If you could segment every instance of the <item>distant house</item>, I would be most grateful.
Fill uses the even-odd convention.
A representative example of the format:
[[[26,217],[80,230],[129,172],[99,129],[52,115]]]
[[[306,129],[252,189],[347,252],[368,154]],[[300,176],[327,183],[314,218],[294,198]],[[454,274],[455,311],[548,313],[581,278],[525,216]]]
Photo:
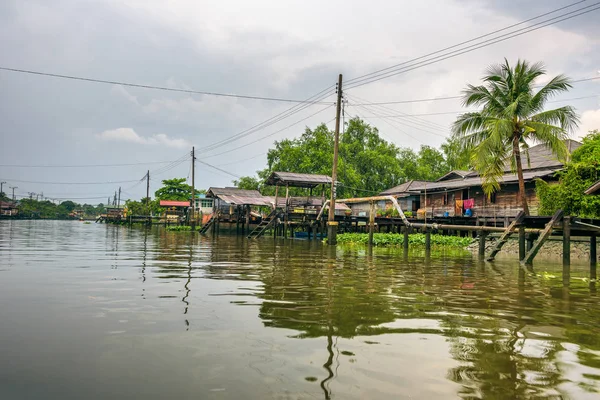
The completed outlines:
[[[500,180],[500,190],[492,194],[489,198],[484,194],[482,186],[482,178],[474,171],[463,171],[457,170],[449,172],[434,182],[411,181],[380,193],[398,196],[402,209],[412,211],[416,208],[430,216],[461,216],[465,215],[480,216],[513,216],[522,208],[518,198],[518,179],[516,174],[511,172],[511,167],[508,163]],[[555,173],[564,167],[563,163],[558,160],[545,145],[537,145],[529,148],[529,164],[524,154],[523,176],[525,183],[525,192],[531,214],[536,216],[539,203],[535,190],[535,180],[556,181]],[[567,139],[566,144],[570,153],[582,145],[579,142]]]
[[[18,207],[16,202],[8,201],[0,201],[0,215],[3,216],[16,216],[18,213]]]

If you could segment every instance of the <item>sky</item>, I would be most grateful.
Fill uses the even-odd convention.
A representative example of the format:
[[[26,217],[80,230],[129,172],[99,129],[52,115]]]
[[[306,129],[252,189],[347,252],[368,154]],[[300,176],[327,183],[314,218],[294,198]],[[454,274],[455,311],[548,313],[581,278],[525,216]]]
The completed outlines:
[[[417,149],[422,145],[439,146],[450,133],[449,126],[463,108],[458,98],[373,106],[360,104],[458,96],[467,84],[477,84],[489,65],[521,58],[545,63],[549,76],[565,74],[574,80],[600,77],[600,37],[599,10],[495,44],[354,88],[351,79],[416,58],[573,3],[568,0],[482,0],[364,1],[348,0],[256,1],[144,0],[5,0],[0,3],[0,67],[196,91],[303,100],[322,92],[313,105],[166,91],[65,79],[0,70],[0,176],[5,192],[27,197],[29,192],[94,204],[104,202],[121,186],[123,199],[145,197],[146,186],[142,179],[149,169],[151,194],[160,187],[161,178],[190,177],[189,153],[194,145],[197,153],[196,188],[231,186],[236,176],[252,175],[266,166],[266,153],[275,140],[298,137],[307,128],[326,122],[333,129],[335,90],[338,74],[343,74],[346,118],[358,116],[378,128],[383,137],[399,146]],[[548,106],[573,105],[581,117],[580,127],[571,135],[578,139],[592,129],[600,129],[600,79],[575,83],[572,90],[557,97]],[[233,140],[226,140],[294,107],[293,115]],[[561,13],[593,5],[594,1],[583,1]]]

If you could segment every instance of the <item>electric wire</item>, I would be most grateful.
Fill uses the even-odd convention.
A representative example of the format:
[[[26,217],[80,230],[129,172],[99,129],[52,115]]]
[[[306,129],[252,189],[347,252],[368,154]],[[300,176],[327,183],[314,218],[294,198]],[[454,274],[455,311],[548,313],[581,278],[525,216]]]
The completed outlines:
[[[384,73],[360,80],[351,82],[347,89],[351,89],[385,79],[436,63],[468,53],[478,49],[492,45],[534,31],[538,30],[550,25],[577,17],[600,9],[600,1],[591,5],[541,22],[519,30],[514,31],[508,34],[498,36],[492,39],[488,40],[445,54],[404,67]],[[585,11],[578,12],[591,7],[595,7]],[[567,17],[570,14],[574,14]]]
[[[347,83],[352,83],[377,74],[420,60],[445,51],[453,49],[478,40],[515,27],[523,24],[563,10],[585,2],[587,0],[581,0],[553,10],[522,21],[508,26],[468,40],[459,43],[424,55],[401,63],[366,74],[348,80]]]
[[[256,139],[253,142],[247,143],[231,149],[215,154],[213,154],[203,157],[204,159],[216,157],[225,154],[229,153],[234,151],[251,145],[272,136],[285,130],[312,117],[317,115],[326,110],[331,108],[333,106],[326,106],[326,107],[316,112],[289,125],[285,127],[275,131],[269,134]],[[328,123],[332,121],[326,122]]]
[[[226,93],[174,88],[170,87],[149,85],[120,81],[107,80],[94,78],[60,74],[24,69],[0,66],[0,70],[19,73],[65,79],[105,84],[156,90],[174,92],[222,97],[257,100],[294,103],[303,103],[303,100],[271,97]]]
[[[330,96],[330,89],[334,86],[332,85],[307,99],[306,103],[302,105],[296,105],[254,126],[222,140],[203,147],[199,151],[200,154],[205,153],[228,144],[250,135],[268,127],[303,110],[315,104],[312,100],[320,100]]]

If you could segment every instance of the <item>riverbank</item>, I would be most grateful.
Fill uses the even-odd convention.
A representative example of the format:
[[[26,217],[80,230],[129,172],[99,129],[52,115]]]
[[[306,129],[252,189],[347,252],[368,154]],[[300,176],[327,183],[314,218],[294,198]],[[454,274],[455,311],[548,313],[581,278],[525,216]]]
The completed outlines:
[[[550,238],[542,246],[536,258],[542,258],[561,259],[563,254],[563,241],[558,238]],[[571,259],[582,260],[587,260],[590,256],[590,245],[588,241],[571,240]],[[517,239],[509,239],[506,244],[502,247],[500,254],[509,255],[519,255],[519,245]],[[486,243],[486,254],[490,252],[496,244],[497,238],[489,238]],[[473,253],[477,253],[479,244],[477,240],[475,240],[465,248]]]

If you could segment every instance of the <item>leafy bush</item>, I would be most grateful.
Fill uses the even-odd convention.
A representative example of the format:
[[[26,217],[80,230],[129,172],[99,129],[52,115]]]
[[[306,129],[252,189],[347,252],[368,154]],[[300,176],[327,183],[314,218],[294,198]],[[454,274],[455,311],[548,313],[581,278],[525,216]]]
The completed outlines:
[[[166,229],[167,231],[182,232],[190,232],[191,230],[191,226],[184,225],[180,225],[174,226],[176,225],[172,226],[167,226]],[[201,226],[197,226],[196,225],[195,230],[200,230],[201,228]]]
[[[467,246],[471,243],[472,239],[467,237],[448,236],[435,234],[431,234],[431,244],[437,246],[456,247],[463,248]],[[373,246],[399,246],[403,245],[404,239],[403,235],[392,233],[374,233],[373,238]],[[367,233],[345,233],[337,235],[337,243],[358,244],[367,245],[369,234]],[[409,245],[425,245],[425,234],[421,233],[409,234]]]

